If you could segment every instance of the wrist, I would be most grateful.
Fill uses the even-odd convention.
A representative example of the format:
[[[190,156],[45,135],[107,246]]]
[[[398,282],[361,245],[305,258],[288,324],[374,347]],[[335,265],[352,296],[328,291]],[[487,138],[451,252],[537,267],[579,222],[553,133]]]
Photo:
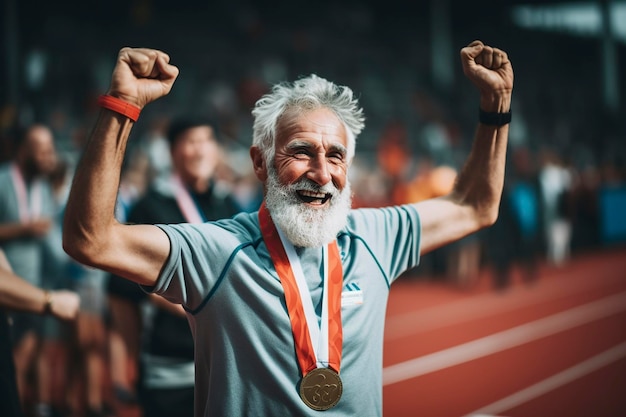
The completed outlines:
[[[509,124],[511,121],[511,113],[510,109],[505,112],[489,112],[485,111],[481,108],[479,108],[479,122],[484,125],[500,127]]]
[[[52,292],[48,290],[44,290],[44,301],[43,314],[52,314],[53,301],[52,298]]]
[[[99,97],[97,103],[101,107],[122,115],[130,119],[135,122],[137,121],[141,112],[141,108],[133,103],[129,102],[117,97],[110,94],[106,94]]]
[[[141,109],[145,108],[145,103],[141,103],[137,96],[122,93],[115,89],[108,89],[105,95],[111,96],[124,101],[133,105]]]
[[[511,96],[510,91],[509,93],[495,94],[482,94],[480,98],[480,107],[483,111],[491,113],[505,113],[510,112],[511,104]]]

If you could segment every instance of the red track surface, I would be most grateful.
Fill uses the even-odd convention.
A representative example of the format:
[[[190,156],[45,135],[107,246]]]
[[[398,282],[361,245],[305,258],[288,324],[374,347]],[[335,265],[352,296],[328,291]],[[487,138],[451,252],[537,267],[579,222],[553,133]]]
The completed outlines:
[[[516,278],[507,292],[492,291],[487,270],[474,289],[462,291],[449,284],[403,278],[392,286],[388,308],[384,350],[384,417],[452,417],[487,415],[515,417],[626,417],[626,248],[616,248],[603,252],[579,255],[560,268],[542,266],[538,283],[528,287]]]

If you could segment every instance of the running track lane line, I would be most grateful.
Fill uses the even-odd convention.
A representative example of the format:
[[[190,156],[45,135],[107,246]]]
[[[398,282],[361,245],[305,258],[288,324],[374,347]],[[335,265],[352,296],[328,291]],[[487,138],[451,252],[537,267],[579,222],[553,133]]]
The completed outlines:
[[[511,395],[486,406],[463,417],[476,417],[481,414],[491,414],[503,412],[525,403],[553,390],[558,388],[621,359],[626,357],[626,342],[618,345],[550,377],[530,386]]]
[[[477,359],[545,337],[622,312],[626,310],[626,292],[623,292],[534,321],[469,342],[403,362],[388,366],[383,369],[383,386],[390,385]]]
[[[573,280],[568,279],[566,286],[562,276],[539,285],[543,286],[532,292],[513,289],[512,293],[500,295],[491,293],[482,294],[478,296],[428,308],[394,315],[387,318],[385,326],[385,341],[391,341],[411,336],[418,333],[432,330],[452,324],[457,324],[521,308],[528,307],[549,301],[555,298],[561,298],[586,292],[592,289],[603,288],[624,281],[623,277],[618,275],[600,280],[591,280],[586,276],[582,275]]]

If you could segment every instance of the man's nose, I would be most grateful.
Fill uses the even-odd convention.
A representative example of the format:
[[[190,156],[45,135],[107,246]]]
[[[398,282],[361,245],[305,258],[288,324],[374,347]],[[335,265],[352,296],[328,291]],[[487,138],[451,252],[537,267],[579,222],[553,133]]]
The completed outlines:
[[[311,159],[311,163],[307,174],[307,178],[322,186],[328,184],[332,179],[329,168],[329,163],[325,157],[326,156],[318,156]]]

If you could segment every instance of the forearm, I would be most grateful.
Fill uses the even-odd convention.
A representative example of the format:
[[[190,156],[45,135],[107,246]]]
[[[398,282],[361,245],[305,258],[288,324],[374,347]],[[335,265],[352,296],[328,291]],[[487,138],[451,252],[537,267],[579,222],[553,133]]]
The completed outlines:
[[[75,173],[65,212],[63,234],[63,247],[69,254],[80,262],[91,264],[93,257],[102,251],[102,246],[108,243],[108,234],[116,222],[114,213],[122,165],[124,158],[127,142],[133,123],[130,119],[109,110],[103,109],[100,114],[83,153],[80,163]]]
[[[19,223],[6,223],[1,225],[0,226],[0,242],[19,238],[24,236],[28,234],[27,229],[23,224]]]
[[[57,318],[69,320],[75,318],[78,313],[80,301],[79,297],[77,293],[65,290],[55,291],[46,291],[31,284],[13,273],[12,269],[3,251],[0,249],[0,308],[4,308],[38,314],[51,314]]]
[[[43,290],[22,279],[3,267],[0,270],[0,307],[9,309],[41,314],[46,313],[47,293]]]
[[[441,246],[455,241],[494,223],[497,217],[503,183],[508,126],[498,128],[478,125],[471,152],[464,167],[458,177],[453,190],[450,194],[444,197],[419,202],[415,206],[419,213],[422,225],[421,244],[421,253],[424,254]]]
[[[491,224],[496,221],[504,180],[507,144],[509,126],[505,125],[500,127],[490,126],[479,124],[475,132],[474,140],[470,154],[456,181],[454,189],[450,197],[459,204],[470,208],[479,228]]]

